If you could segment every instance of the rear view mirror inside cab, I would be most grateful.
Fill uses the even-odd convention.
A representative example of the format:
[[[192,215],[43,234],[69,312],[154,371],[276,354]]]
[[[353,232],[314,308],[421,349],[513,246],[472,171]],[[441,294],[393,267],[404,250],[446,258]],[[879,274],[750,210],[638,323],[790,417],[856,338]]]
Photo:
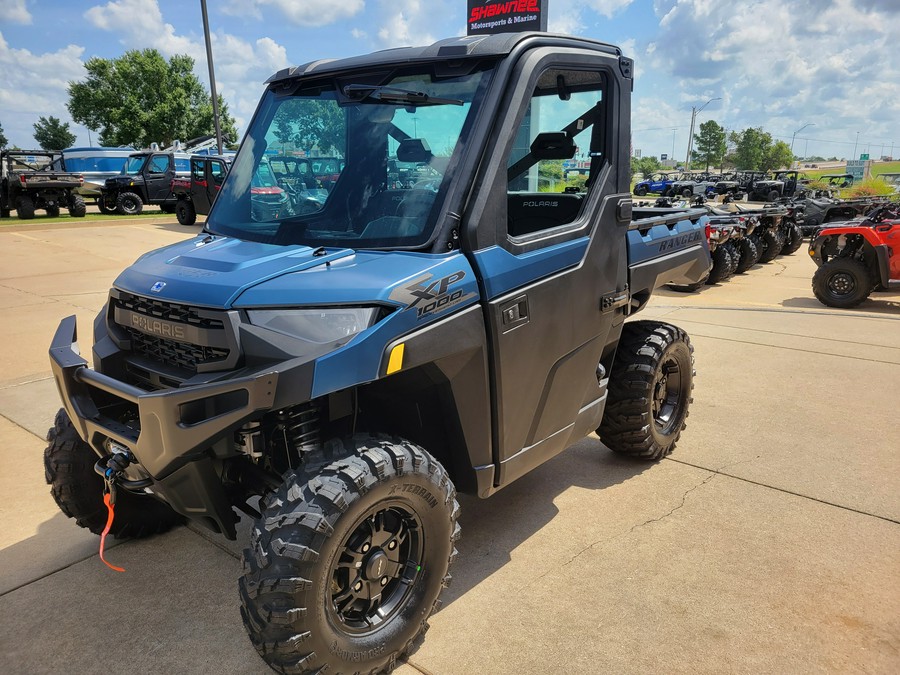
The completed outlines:
[[[531,144],[530,148],[531,156],[538,160],[561,160],[573,158],[576,152],[576,146],[573,139],[564,132],[544,132],[537,135]]]

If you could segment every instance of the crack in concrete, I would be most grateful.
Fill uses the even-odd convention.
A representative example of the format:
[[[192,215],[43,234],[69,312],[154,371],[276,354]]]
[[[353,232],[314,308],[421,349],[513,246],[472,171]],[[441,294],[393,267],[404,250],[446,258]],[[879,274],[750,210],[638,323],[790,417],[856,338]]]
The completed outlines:
[[[685,492],[682,496],[680,504],[661,517],[651,519],[634,526],[629,530],[629,534],[642,527],[659,522],[669,517],[684,506],[688,495],[706,484],[719,474],[712,473],[699,483]]]
[[[781,270],[774,273],[773,276],[775,277],[779,276],[787,271],[787,266],[783,263],[777,260],[773,260],[772,263],[773,263],[780,266]]]
[[[637,529],[656,522],[659,522],[667,518],[680,509],[684,507],[688,495],[703,486],[715,477],[718,473],[705,469],[711,473],[699,483],[689,489],[682,494],[681,502],[667,513],[657,518],[651,519],[639,524],[635,525],[626,532],[622,532],[606,539],[602,539],[594,542],[586,546],[570,557],[570,559],[557,567],[549,569],[537,578],[538,580],[542,579],[554,569],[566,567],[587,551],[598,546],[607,544],[632,533]]]

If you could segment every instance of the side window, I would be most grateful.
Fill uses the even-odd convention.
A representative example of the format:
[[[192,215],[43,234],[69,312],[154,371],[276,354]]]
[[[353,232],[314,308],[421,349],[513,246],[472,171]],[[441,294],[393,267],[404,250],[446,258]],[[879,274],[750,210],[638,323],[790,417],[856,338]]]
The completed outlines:
[[[220,186],[224,180],[225,174],[223,163],[218,161],[212,161],[210,164],[210,170],[214,185]]]
[[[205,168],[203,160],[192,159],[190,164],[192,179],[195,183],[201,183],[205,181]]]
[[[593,71],[567,70],[551,68],[541,74],[533,91],[507,164],[508,235],[517,237],[570,224],[579,217],[591,185],[591,171],[599,171],[606,157],[604,132],[605,106],[605,76]]]
[[[154,174],[163,174],[169,169],[169,158],[165,155],[154,155],[151,159],[148,169],[149,173]]]

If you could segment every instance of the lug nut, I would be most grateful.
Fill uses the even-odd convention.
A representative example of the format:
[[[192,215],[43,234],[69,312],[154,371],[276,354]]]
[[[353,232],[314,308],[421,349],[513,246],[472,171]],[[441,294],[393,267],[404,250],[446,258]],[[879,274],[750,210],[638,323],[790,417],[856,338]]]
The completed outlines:
[[[361,581],[359,581],[355,584],[354,589],[355,591],[359,591],[361,590],[363,585]]]
[[[370,544],[368,543],[364,543],[361,550],[364,553],[368,552],[370,549]]]
[[[397,544],[397,542],[395,541],[391,541],[388,546],[389,550],[393,550],[396,548]]]
[[[388,582],[388,577],[384,576],[386,577],[382,577],[381,582],[380,580],[381,586],[385,586]]]

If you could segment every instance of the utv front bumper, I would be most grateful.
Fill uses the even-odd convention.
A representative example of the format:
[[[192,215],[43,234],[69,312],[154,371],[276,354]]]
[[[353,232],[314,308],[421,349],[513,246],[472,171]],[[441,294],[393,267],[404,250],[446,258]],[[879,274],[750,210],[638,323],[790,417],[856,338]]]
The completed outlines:
[[[50,347],[51,367],[65,409],[79,434],[102,459],[116,446],[127,448],[137,460],[136,478],[152,481],[146,491],[160,496],[178,512],[234,539],[234,516],[213,462],[214,455],[228,455],[233,445],[230,438],[234,430],[274,406],[279,373],[274,371],[260,372],[219,382],[156,392],[148,392],[90,369],[78,352],[75,316],[69,316],[60,323]],[[124,418],[140,422],[132,426],[115,420]],[[224,451],[217,453],[214,447],[221,441]]]

